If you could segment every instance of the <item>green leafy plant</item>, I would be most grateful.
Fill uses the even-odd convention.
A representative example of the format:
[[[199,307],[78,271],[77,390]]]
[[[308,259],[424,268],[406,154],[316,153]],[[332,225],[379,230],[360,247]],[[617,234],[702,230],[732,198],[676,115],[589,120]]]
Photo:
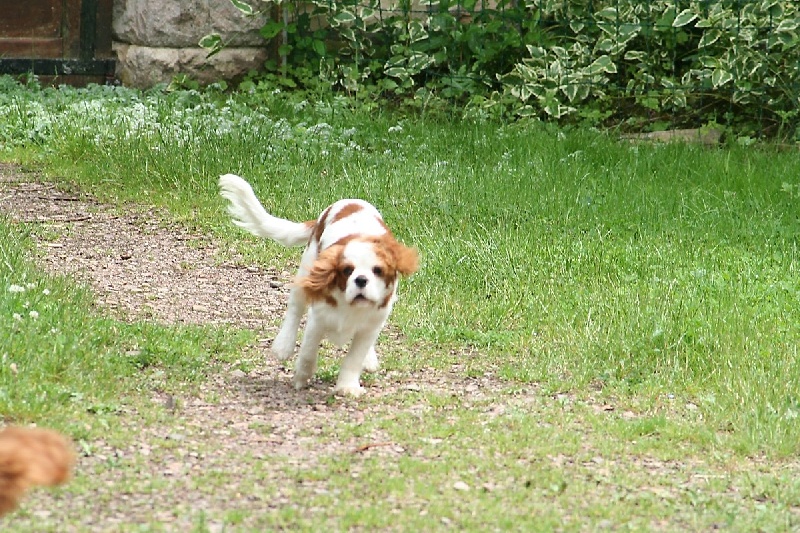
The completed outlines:
[[[730,2],[655,0],[644,2],[636,0],[495,2],[432,0],[418,4],[404,1],[387,4],[378,0],[334,2],[319,0],[305,3],[280,0],[266,3],[272,15],[261,30],[266,40],[279,39],[280,61],[270,60],[266,69],[273,82],[289,88],[330,88],[358,96],[390,96],[406,102],[439,98],[492,113],[570,121],[625,124],[634,129],[701,125],[714,122],[733,127],[743,135],[798,136],[798,88],[800,84],[800,7],[790,0],[761,0]],[[213,53],[225,44],[213,34],[200,42]],[[244,0],[231,0],[247,16],[256,10]]]
[[[503,77],[506,91],[519,99],[522,112],[560,117],[574,113],[589,102],[602,108],[617,107],[627,114],[661,117],[669,115],[684,121],[704,123],[730,110],[729,119],[755,118],[767,106],[774,122],[786,126],[786,112],[796,107],[800,52],[798,33],[800,14],[794,2],[770,0],[758,2],[677,2],[667,0],[648,2],[617,0],[582,12],[573,5],[568,10],[555,3],[550,9],[542,8],[542,20],[546,18],[556,30],[557,42],[527,46],[527,56]]]
[[[267,70],[273,72],[280,70],[284,76],[308,80],[307,72],[298,69],[300,65],[319,65],[318,73],[323,82],[351,93],[366,91],[410,96],[422,85],[449,98],[461,98],[501,88],[495,73],[510,69],[524,49],[519,27],[524,19],[525,9],[504,0],[491,9],[476,2],[439,1],[426,3],[414,10],[409,2],[401,2],[386,9],[378,0],[366,2],[338,2],[316,1],[303,4],[279,1],[271,2],[286,17],[268,20],[261,31],[265,39],[285,38],[278,48],[282,61],[268,63]],[[218,36],[208,35],[199,43],[214,53],[224,45]],[[237,0],[234,4],[246,15],[255,13],[253,7]]]

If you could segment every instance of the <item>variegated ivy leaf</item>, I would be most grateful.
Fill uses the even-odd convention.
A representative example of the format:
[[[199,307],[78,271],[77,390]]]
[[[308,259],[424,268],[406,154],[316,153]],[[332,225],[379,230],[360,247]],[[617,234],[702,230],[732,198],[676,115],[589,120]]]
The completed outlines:
[[[713,71],[711,78],[713,87],[717,88],[733,80],[733,74],[726,70],[719,68]]]
[[[719,67],[720,63],[719,59],[715,57],[709,56],[703,56],[698,59],[700,63],[703,67],[710,68],[715,68]]]
[[[391,67],[384,70],[384,74],[387,76],[400,79],[401,80],[406,80],[410,77],[408,72],[406,68],[398,66],[394,66],[396,67]]]
[[[576,34],[581,32],[585,27],[585,23],[584,22],[580,20],[575,19],[570,21],[569,26],[570,24],[570,29]]]
[[[617,9],[614,7],[607,7],[595,13],[595,17],[599,18],[603,18],[611,20],[616,20],[617,16]]]
[[[570,103],[579,103],[586,99],[589,95],[589,85],[586,83],[582,83],[577,81],[571,80],[561,87],[561,91],[565,94]]]
[[[702,37],[698,45],[698,48],[703,48],[711,45],[718,41],[722,35],[722,33],[719,29],[713,28],[704,32]]]
[[[366,20],[376,16],[376,10],[371,7],[362,7],[359,12],[359,15],[361,19]]]
[[[775,30],[777,32],[794,32],[798,27],[800,20],[796,18],[790,19],[785,19],[781,21]]]
[[[546,50],[542,47],[530,45],[526,45],[527,50],[529,54],[532,58],[541,58],[546,56]]]
[[[627,23],[625,24],[621,24],[619,28],[619,41],[626,43],[638,35],[641,29],[641,25],[634,23]]]
[[[428,38],[428,33],[423,25],[420,21],[416,20],[411,20],[408,25],[409,39],[411,43],[423,40]]]
[[[672,27],[682,27],[687,25],[693,21],[698,18],[698,15],[690,9],[685,9],[678,14],[672,24]]]
[[[198,45],[208,51],[207,58],[214,56],[222,50],[224,46],[222,40],[221,35],[214,33],[203,36],[200,40]]]
[[[341,11],[331,18],[333,26],[337,26],[341,24],[346,24],[351,23],[357,19],[354,14],[348,11]]]
[[[629,50],[624,54],[624,59],[628,61],[641,61],[648,57],[647,53],[643,51],[633,50]]]
[[[428,28],[432,31],[443,31],[448,28],[453,26],[455,23],[455,17],[451,14],[447,12],[442,13],[438,13],[434,14],[428,18]]]
[[[607,38],[602,38],[604,39],[599,40],[596,45],[594,50],[609,53],[614,47],[614,43],[611,39]]]
[[[207,49],[212,49],[217,47],[221,45],[222,41],[221,37],[218,33],[213,33],[204,36],[201,38],[198,44],[201,47]]]
[[[230,0],[233,6],[235,7],[246,16],[250,16],[254,15],[254,10],[252,6],[248,3],[241,0]]]
[[[603,55],[595,60],[587,69],[587,73],[590,75],[594,75],[602,73],[616,73],[617,69],[615,64],[611,58],[611,57],[607,55]]]
[[[409,70],[414,73],[418,73],[428,66],[433,63],[433,57],[425,53],[421,52],[412,52],[411,56],[408,58],[407,65]]]

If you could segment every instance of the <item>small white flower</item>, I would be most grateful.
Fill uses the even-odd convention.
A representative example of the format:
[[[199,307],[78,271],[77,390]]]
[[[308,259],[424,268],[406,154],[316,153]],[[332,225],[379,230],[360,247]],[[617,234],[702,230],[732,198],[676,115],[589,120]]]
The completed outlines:
[[[45,288],[46,289],[43,289],[42,293],[47,296],[51,294],[51,291],[49,289]]]
[[[33,283],[27,283],[26,286],[27,289],[31,289],[35,288],[35,284]]]
[[[404,130],[403,129],[402,125],[397,125],[389,128],[388,131],[390,133],[402,132]]]
[[[18,313],[13,313],[12,318],[15,320],[20,321],[22,320],[22,316]]]
[[[32,310],[29,313],[29,317],[33,319],[38,319],[39,315],[38,311]]]
[[[19,285],[13,284],[8,287],[8,292],[15,293],[21,293],[25,291],[25,287]]]

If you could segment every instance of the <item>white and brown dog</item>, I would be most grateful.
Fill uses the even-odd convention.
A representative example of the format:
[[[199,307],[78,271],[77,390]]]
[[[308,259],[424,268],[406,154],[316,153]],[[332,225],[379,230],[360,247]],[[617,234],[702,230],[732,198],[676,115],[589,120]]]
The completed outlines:
[[[294,385],[298,389],[305,387],[316,371],[319,345],[325,338],[340,346],[350,343],[349,351],[342,362],[335,391],[358,396],[365,391],[360,384],[361,370],[376,371],[379,366],[374,344],[390,313],[395,301],[399,275],[408,276],[418,270],[418,253],[395,239],[375,207],[363,200],[340,200],[325,209],[317,220],[295,222],[275,217],[266,212],[245,180],[235,175],[227,174],[220,177],[221,195],[230,201],[229,210],[236,224],[255,235],[272,239],[286,246],[306,245],[296,279],[290,293],[288,309],[279,333],[272,344],[272,351],[281,360],[288,359],[294,352],[298,328],[303,314],[310,307],[307,323],[295,367]]]

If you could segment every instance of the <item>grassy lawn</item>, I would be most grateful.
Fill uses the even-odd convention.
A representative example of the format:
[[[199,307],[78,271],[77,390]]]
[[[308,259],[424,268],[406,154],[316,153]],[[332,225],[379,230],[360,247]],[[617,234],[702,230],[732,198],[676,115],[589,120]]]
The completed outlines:
[[[77,440],[91,437],[91,423],[101,432],[108,429],[110,422],[126,403],[125,398],[141,391],[170,386],[189,385],[205,379],[205,374],[218,362],[228,360],[249,338],[246,334],[218,328],[182,327],[169,328],[152,323],[126,323],[100,316],[92,306],[91,293],[64,278],[46,275],[31,263],[28,242],[24,233],[0,219],[0,315],[0,411],[7,422],[35,422],[64,429]]]
[[[421,250],[422,270],[404,285],[390,322],[406,336],[385,360],[386,370],[405,376],[453,372],[463,384],[491,380],[479,392],[425,391],[359,399],[373,413],[366,425],[331,421],[326,438],[345,438],[369,428],[413,453],[321,457],[313,469],[272,462],[298,483],[295,496],[307,507],[286,506],[257,518],[260,527],[500,530],[622,528],[784,530],[800,525],[800,483],[795,475],[800,442],[800,251],[800,185],[796,152],[760,147],[627,144],[597,131],[564,131],[536,122],[498,124],[433,117],[402,117],[380,110],[352,110],[344,100],[304,101],[266,92],[232,96],[216,92],[138,92],[113,88],[26,90],[0,79],[0,155],[43,170],[53,179],[114,202],[152,204],[166,208],[176,222],[224,241],[251,261],[274,265],[296,260],[299,252],[254,240],[230,225],[216,190],[217,175],[233,171],[249,180],[269,211],[296,220],[312,218],[336,198],[361,197],[377,205],[399,238]],[[43,420],[80,438],[88,437],[82,421],[114,408],[86,410],[86,402],[103,406],[121,396],[134,398],[156,378],[178,384],[201,378],[247,343],[248,333],[214,328],[170,328],[149,323],[122,324],[92,312],[89,294],[66,281],[45,276],[29,262],[24,229],[0,221],[0,331],[12,333],[0,339],[0,409],[14,420]],[[139,373],[136,359],[119,357],[135,347],[146,347],[159,373]]]

